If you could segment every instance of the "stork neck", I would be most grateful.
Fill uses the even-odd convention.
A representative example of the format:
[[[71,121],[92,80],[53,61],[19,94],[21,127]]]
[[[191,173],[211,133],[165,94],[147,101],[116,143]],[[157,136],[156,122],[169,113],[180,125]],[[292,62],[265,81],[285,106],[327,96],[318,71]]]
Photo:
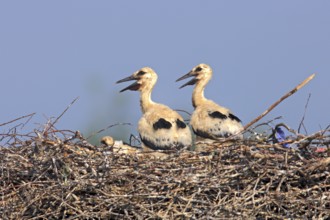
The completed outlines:
[[[204,96],[204,92],[205,84],[206,86],[207,82],[198,82],[195,87],[193,91],[192,102],[194,108],[195,108],[199,105],[200,105],[207,100],[206,99]]]
[[[140,104],[142,112],[145,113],[154,103],[151,99],[151,90],[152,89],[148,90],[141,91],[140,100]]]

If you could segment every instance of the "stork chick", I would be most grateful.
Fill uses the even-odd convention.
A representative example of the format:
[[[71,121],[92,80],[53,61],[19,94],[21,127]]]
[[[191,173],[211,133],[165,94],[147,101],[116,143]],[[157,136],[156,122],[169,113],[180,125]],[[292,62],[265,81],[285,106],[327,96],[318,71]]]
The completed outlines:
[[[216,139],[224,137],[229,137],[238,133],[237,137],[242,138],[242,134],[239,134],[243,129],[240,119],[236,116],[228,109],[224,107],[220,106],[211,100],[204,98],[204,91],[205,87],[212,77],[212,71],[211,67],[205,64],[199,64],[190,71],[190,72],[175,81],[179,81],[190,77],[194,77],[194,78],[180,87],[181,88],[190,85],[196,85],[193,91],[192,100],[192,104],[195,109],[191,117],[190,123],[194,132],[198,137],[212,139]]]
[[[157,74],[150,67],[144,67],[130,76],[118,81],[118,83],[134,80],[137,81],[120,91],[121,92],[128,90],[140,91],[140,105],[143,114],[138,124],[138,131],[141,138],[144,151],[157,150],[177,150],[191,146],[192,142],[191,132],[181,116],[175,111],[165,105],[153,102],[151,98],[151,93],[157,81]]]
[[[139,150],[137,147],[131,146],[127,144],[123,143],[123,141],[119,141],[115,140],[110,136],[104,136],[100,141],[100,143],[110,147],[113,152],[121,154],[126,154],[131,155],[135,154],[139,152]]]

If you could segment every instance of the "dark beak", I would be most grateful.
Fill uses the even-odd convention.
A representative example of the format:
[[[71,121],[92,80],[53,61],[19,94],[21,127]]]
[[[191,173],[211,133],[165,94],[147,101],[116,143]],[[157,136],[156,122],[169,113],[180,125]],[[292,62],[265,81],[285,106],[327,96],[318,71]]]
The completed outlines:
[[[177,82],[190,77],[194,77],[195,76],[191,70],[190,72],[186,74],[175,81]],[[199,80],[195,78],[193,78],[193,79],[189,81],[180,87],[179,87],[180,89],[186,86],[191,85],[197,84],[195,83]]]
[[[134,82],[134,83],[125,88],[119,91],[122,92],[128,90],[136,91],[137,90],[140,88],[140,84],[138,82]],[[127,77],[116,82],[117,84],[120,83],[128,81],[137,80],[134,76],[131,76]]]
[[[127,77],[116,82],[117,84],[120,83],[128,81],[137,80],[133,77],[135,76],[130,76],[128,77]]]

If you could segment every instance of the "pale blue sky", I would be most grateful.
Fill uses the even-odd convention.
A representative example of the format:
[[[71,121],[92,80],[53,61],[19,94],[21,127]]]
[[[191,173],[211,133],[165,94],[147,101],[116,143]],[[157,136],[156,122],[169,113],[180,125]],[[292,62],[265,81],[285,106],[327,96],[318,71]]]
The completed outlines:
[[[198,1],[194,0],[176,1],[76,1],[0,1],[0,53],[1,95],[0,124],[26,114],[38,112],[26,129],[32,129],[47,121],[46,117],[57,117],[76,96],[81,97],[61,119],[56,126],[60,129],[68,129],[86,131],[87,127],[99,129],[118,122],[130,122],[134,127],[125,127],[130,133],[137,134],[136,125],[141,114],[137,92],[118,93],[126,84],[115,85],[116,81],[129,75],[144,66],[150,66],[158,73],[159,79],[153,94],[153,100],[165,104],[175,109],[182,109],[192,112],[191,99],[192,87],[179,90],[180,83],[175,83],[176,79],[186,73],[197,64],[206,63],[212,66],[214,75],[205,92],[207,97],[230,109],[246,123],[264,111],[268,106],[315,71],[317,75],[313,81],[297,93],[282,103],[262,121],[279,116],[284,116],[281,121],[296,129],[303,115],[308,96],[311,92],[311,99],[306,113],[305,124],[309,133],[325,128],[330,122],[329,110],[330,106],[330,1],[325,0],[315,1],[294,0],[288,1]],[[102,134],[113,134],[117,128],[113,128]],[[10,127],[0,127],[1,133]]]

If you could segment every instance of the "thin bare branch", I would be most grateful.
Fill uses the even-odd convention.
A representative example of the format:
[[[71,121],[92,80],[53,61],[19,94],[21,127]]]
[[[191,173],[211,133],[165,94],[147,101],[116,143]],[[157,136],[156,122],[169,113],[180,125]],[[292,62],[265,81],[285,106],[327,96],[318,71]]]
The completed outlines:
[[[307,108],[309,103],[310,97],[311,99],[311,94],[309,94],[309,95],[306,102],[304,110],[304,113],[300,123],[298,127],[298,133],[300,133],[301,126],[302,127],[303,127],[305,131],[305,135],[306,134],[308,133],[306,128],[304,124],[304,120],[306,115]]]
[[[44,133],[47,133],[51,127],[52,128],[59,120],[69,109],[79,98],[80,97],[76,97],[67,107],[54,121],[55,122],[50,122],[50,123],[46,129],[45,129]]]
[[[315,73],[311,75],[293,89],[280,98],[280,99],[273,104],[265,111],[260,115],[244,126],[244,130],[245,130],[258,121],[266,115],[271,111],[279,104],[287,98],[294,94],[295,93],[304,86],[315,77]]]
[[[110,128],[121,125],[127,125],[132,126],[132,124],[130,123],[118,123],[110,125],[105,128],[99,130],[95,132],[94,132],[87,137],[86,140],[87,140],[96,135]]]
[[[28,118],[27,117],[31,118],[37,113],[33,113],[23,116],[20,117],[12,120],[8,122],[6,122],[2,124],[0,124],[0,127],[14,122],[20,120],[24,118]]]

